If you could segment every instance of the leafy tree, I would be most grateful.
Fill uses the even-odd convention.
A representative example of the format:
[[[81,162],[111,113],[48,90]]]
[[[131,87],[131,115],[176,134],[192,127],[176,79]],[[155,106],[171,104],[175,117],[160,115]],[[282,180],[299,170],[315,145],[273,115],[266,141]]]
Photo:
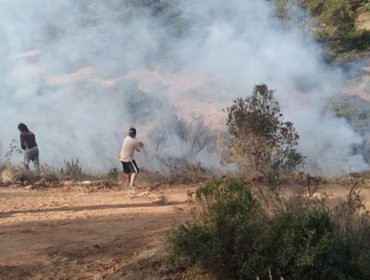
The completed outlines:
[[[295,171],[304,161],[304,157],[294,148],[298,143],[299,136],[295,130],[292,122],[282,120],[283,115],[280,111],[280,107],[278,102],[274,96],[274,90],[269,90],[267,85],[263,84],[255,85],[252,95],[244,99],[240,98],[235,99],[233,105],[227,108],[228,117],[227,124],[229,131],[233,138],[232,143],[232,152],[243,169],[252,168],[257,174],[261,174],[269,183],[277,183],[281,173],[289,173]]]

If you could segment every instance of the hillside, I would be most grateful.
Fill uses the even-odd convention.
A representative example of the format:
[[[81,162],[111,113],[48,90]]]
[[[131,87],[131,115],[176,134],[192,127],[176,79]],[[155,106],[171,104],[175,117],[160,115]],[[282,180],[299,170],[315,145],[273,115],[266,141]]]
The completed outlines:
[[[355,172],[353,163],[360,163],[361,168],[370,164],[370,5],[368,0],[331,0],[325,1],[287,0],[254,2],[244,1],[120,0],[114,1],[86,0],[28,4],[17,0],[9,1],[0,20],[0,34],[5,42],[0,52],[3,58],[0,101],[0,121],[3,127],[0,148],[0,279],[110,280],[215,280],[207,272],[175,264],[169,256],[167,237],[170,230],[192,218],[189,196],[215,175],[223,182],[230,178],[240,179],[250,187],[255,197],[266,194],[266,209],[278,198],[284,201],[292,197],[330,209],[347,202],[353,206],[352,195],[357,199],[354,207],[364,213],[370,209],[370,176],[368,170]],[[264,80],[272,85],[271,94],[277,92],[288,128],[298,125],[300,134],[290,142],[303,141],[304,158],[309,159],[303,169],[280,169],[274,178],[265,166],[258,170],[247,161],[253,157],[256,162],[262,162],[255,153],[246,156],[245,142],[240,141],[241,146],[233,146],[232,140],[251,139],[237,131],[233,136],[225,123],[227,109],[236,97],[250,95],[253,84]],[[137,193],[130,193],[122,180],[121,164],[117,156],[123,138],[131,125],[138,129],[138,138],[145,143],[144,150],[134,155],[140,167]],[[16,124],[25,120],[36,134],[40,149],[41,173],[23,168]],[[267,145],[261,147],[261,155],[267,157]],[[263,136],[277,134],[262,128]],[[275,167],[288,158],[282,157],[271,166]],[[275,18],[275,2],[282,5]],[[293,130],[283,129],[283,133],[290,135]],[[266,110],[255,110],[269,114],[269,104]],[[265,120],[262,114],[254,120]],[[245,3],[242,8],[234,3]],[[292,8],[289,3],[300,3]],[[284,142],[279,138],[272,143]],[[240,117],[242,126],[246,121]]]

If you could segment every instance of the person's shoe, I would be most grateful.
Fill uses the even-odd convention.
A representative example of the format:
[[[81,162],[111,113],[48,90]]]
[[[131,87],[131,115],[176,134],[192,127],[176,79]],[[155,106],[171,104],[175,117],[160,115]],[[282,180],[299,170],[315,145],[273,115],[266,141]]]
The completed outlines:
[[[129,187],[130,193],[131,194],[135,194],[137,189],[136,186],[131,186]]]

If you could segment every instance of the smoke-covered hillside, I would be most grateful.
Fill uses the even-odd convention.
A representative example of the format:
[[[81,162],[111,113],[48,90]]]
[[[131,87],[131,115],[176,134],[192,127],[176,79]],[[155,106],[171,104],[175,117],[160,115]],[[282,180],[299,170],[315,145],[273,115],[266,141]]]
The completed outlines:
[[[326,64],[323,47],[301,21],[310,19],[300,6],[289,6],[289,16],[283,20],[278,16],[273,1],[248,1],[236,0],[227,2],[210,0],[198,1],[143,1],[123,0],[119,1],[17,0],[2,0],[0,4],[1,67],[0,120],[1,125],[0,156],[6,155],[12,139],[18,139],[17,123],[24,121],[37,136],[42,163],[57,166],[72,158],[78,158],[83,167],[93,170],[107,170],[118,165],[118,154],[122,140],[131,125],[138,129],[138,137],[146,143],[146,152],[138,154],[138,162],[148,169],[165,171],[175,167],[179,159],[213,169],[234,167],[221,165],[222,156],[216,139],[227,138],[224,110],[235,97],[250,95],[253,85],[263,82],[275,90],[286,119],[294,122],[300,137],[299,151],[307,157],[306,172],[334,175],[349,171],[366,169],[368,165],[361,154],[354,154],[354,146],[362,143],[362,137],[352,129],[346,120],[326,111],[327,102],[336,95],[345,78],[342,70]],[[12,160],[19,163],[21,156],[14,153]]]

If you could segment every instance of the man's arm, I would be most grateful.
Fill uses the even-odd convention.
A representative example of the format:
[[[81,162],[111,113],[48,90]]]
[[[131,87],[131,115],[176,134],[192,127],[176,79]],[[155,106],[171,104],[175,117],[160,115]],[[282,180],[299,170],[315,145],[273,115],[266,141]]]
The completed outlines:
[[[24,135],[22,134],[20,134],[20,144],[22,149],[25,150],[26,148],[25,140],[26,142],[26,140]]]
[[[138,142],[135,148],[137,152],[140,152],[144,145],[143,142],[139,141]]]

